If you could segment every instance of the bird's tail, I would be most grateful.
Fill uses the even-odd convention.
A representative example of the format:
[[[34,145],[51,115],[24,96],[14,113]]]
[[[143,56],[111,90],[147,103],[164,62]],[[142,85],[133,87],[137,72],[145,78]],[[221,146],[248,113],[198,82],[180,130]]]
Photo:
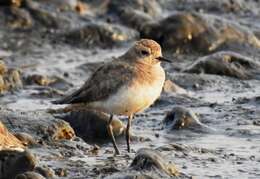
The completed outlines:
[[[52,104],[69,104],[77,102],[75,100],[75,96],[79,95],[81,92],[81,90],[77,90],[79,91],[76,91],[72,93],[71,94],[66,96],[62,98],[57,100],[51,101]]]

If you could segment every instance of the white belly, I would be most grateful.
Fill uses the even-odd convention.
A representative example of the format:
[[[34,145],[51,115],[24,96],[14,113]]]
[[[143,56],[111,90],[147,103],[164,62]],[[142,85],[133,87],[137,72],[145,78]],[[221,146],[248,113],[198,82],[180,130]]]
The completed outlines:
[[[163,86],[164,80],[160,80],[152,85],[134,85],[130,87],[124,86],[119,89],[118,92],[111,96],[107,99],[104,101],[93,102],[91,106],[98,108],[107,113],[121,115],[130,115],[142,111],[150,106],[160,95]]]

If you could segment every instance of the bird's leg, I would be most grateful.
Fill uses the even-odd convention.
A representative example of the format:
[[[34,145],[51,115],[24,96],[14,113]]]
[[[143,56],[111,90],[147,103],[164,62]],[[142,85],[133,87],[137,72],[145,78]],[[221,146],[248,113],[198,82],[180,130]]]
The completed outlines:
[[[120,153],[115,140],[113,132],[113,128],[111,124],[111,123],[113,119],[113,116],[114,115],[110,114],[110,118],[108,124],[107,125],[107,129],[110,136],[112,140],[113,146],[117,155],[121,154]]]
[[[127,151],[130,152],[130,132],[131,122],[133,118],[133,115],[131,115],[128,117],[128,121],[126,131],[126,137],[127,147]]]

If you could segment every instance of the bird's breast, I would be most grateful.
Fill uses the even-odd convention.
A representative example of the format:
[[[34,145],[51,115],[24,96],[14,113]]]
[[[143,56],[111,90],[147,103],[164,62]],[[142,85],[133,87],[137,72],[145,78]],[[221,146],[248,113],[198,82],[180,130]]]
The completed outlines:
[[[145,74],[140,74],[143,76],[139,76],[137,75],[132,81],[130,84],[123,85],[117,92],[101,103],[98,103],[99,107],[104,111],[108,113],[110,113],[122,115],[129,115],[142,111],[150,106],[160,95],[164,82],[165,78],[165,74],[163,70],[164,69],[158,69],[160,70],[155,73],[146,74],[149,76],[145,76]],[[151,78],[150,74],[154,75],[153,76],[152,80]]]

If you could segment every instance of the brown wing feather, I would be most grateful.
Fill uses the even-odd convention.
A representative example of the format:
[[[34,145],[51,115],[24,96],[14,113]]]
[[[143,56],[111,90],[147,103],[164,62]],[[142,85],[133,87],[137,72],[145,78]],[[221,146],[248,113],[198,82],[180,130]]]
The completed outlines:
[[[130,83],[133,78],[134,73],[134,69],[130,66],[125,63],[119,62],[114,62],[116,61],[109,63],[108,63],[98,68],[93,74],[80,89],[76,91],[70,95],[60,100],[55,102],[57,104],[64,104],[83,103],[87,103],[95,101],[97,101],[105,99],[110,95],[114,93],[124,84]]]

